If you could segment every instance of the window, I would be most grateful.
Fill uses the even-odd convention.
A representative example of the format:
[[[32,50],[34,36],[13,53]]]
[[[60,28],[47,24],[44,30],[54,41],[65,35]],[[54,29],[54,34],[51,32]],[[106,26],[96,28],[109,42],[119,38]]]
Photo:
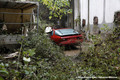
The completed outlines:
[[[93,23],[94,25],[98,25],[98,17],[96,15],[93,19]]]
[[[82,19],[82,27],[85,27],[86,21],[85,19]]]
[[[69,35],[73,35],[80,34],[78,32],[73,29],[58,29],[60,30],[55,30],[55,34],[61,36]]]

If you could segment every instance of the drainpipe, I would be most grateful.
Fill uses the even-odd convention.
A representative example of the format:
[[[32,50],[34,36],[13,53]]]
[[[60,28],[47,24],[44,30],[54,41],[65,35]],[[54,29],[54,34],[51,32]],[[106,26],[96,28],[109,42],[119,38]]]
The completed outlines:
[[[73,16],[73,30],[74,28],[74,11],[75,13],[74,9],[75,5],[74,7],[74,0],[72,0],[73,8],[73,12],[72,10]]]
[[[37,31],[39,27],[39,1],[37,4]]]
[[[105,14],[106,4],[106,0],[104,0],[103,5],[104,3],[103,8],[103,25],[105,22]]]
[[[78,12],[79,24],[79,30],[81,33],[81,9],[80,4],[81,6],[80,1],[81,0],[78,0]]]
[[[88,29],[90,35],[90,25],[89,20],[90,16],[89,15],[90,15],[90,11],[89,6],[90,8],[90,1],[88,0]]]

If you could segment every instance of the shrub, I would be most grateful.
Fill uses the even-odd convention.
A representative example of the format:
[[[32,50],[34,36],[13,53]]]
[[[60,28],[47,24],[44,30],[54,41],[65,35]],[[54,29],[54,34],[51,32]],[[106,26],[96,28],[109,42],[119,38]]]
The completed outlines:
[[[0,75],[1,76],[0,78],[3,79],[3,78],[9,80],[41,80],[39,79],[46,80],[54,80],[58,79],[62,80],[71,79],[76,77],[76,67],[77,67],[70,58],[64,56],[62,49],[51,41],[43,32],[44,31],[40,31],[39,33],[35,31],[36,32],[29,33],[29,37],[28,35],[27,39],[24,37],[22,37],[22,41],[20,42],[21,46],[19,54],[20,55],[16,58],[18,59],[13,60],[6,62],[7,63],[10,65],[6,67],[3,67],[5,72],[3,73],[10,73],[12,74]]]
[[[119,42],[120,43],[119,39],[120,33],[119,34],[120,30],[120,27],[116,28],[115,28],[113,32],[113,34],[109,34],[105,41],[100,42],[102,41],[96,37],[97,38],[93,38],[96,39],[92,41],[96,41],[92,43],[94,43],[94,46],[89,47],[89,48],[88,52],[84,53],[84,52],[80,54],[77,58],[81,57],[83,59],[79,59],[81,60],[80,65],[81,66],[83,70],[83,73],[82,72],[79,74],[83,74],[84,77],[85,76],[103,76],[103,77],[106,76],[119,76],[120,71],[120,67],[119,62],[120,64],[120,60],[119,56],[120,58],[119,50],[120,46]],[[86,73],[86,75],[84,75],[84,74],[85,71]]]

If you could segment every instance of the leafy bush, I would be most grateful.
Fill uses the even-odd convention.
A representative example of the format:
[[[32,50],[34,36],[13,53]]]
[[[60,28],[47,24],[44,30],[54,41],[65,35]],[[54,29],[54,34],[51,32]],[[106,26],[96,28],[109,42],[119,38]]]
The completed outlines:
[[[80,67],[82,67],[83,73],[81,72],[79,72],[81,75],[86,76],[104,76],[102,77],[107,76],[119,76],[120,70],[120,64],[119,66],[120,60],[120,52],[119,54],[120,43],[119,39],[120,33],[119,34],[120,30],[120,27],[116,28],[115,28],[113,32],[113,34],[109,34],[105,41],[103,41],[101,42],[100,38],[96,37],[95,39],[95,36],[93,41],[94,45],[95,46],[89,47],[89,49],[87,53],[84,53],[84,52],[80,54],[77,58],[81,57],[79,58],[81,58]],[[87,73],[84,74],[84,72],[85,72]]]
[[[35,32],[29,33],[29,37],[27,39],[24,37],[22,37],[21,46],[20,50],[19,55],[16,60],[4,60],[4,62],[0,63],[0,79],[3,80],[73,80],[80,76],[81,78],[82,76],[84,77],[105,76],[119,76],[120,70],[120,64],[119,66],[120,60],[120,43],[119,39],[120,33],[120,28],[116,28],[118,29],[115,29],[112,35],[111,35],[103,42],[97,38],[94,37],[94,46],[90,47],[89,48],[88,52],[84,53],[86,52],[80,53],[80,54],[77,58],[76,57],[77,61],[72,59],[68,57],[65,57],[61,48],[53,43],[51,41],[43,32],[45,31]]]
[[[42,58],[47,58],[45,59],[56,61],[54,60],[60,59],[65,56],[63,54],[63,53],[60,47],[54,44],[46,34],[40,32],[40,35],[39,33],[31,34],[31,36],[29,36],[28,40],[23,43],[27,45],[24,45],[25,48],[23,49],[28,49],[26,48],[30,49],[29,48],[33,49],[34,47],[36,55],[36,56],[40,56]]]
[[[29,33],[29,37],[27,37],[27,39],[24,37],[22,37],[22,41],[20,42],[21,46],[19,53],[19,57],[18,55],[17,59],[9,61],[9,60],[5,62],[10,65],[4,68],[3,66],[4,72],[5,73],[12,73],[10,74],[6,74],[0,75],[2,80],[2,78],[9,80],[41,80],[39,79],[48,80],[54,80],[58,79],[62,80],[71,79],[76,77],[76,67],[77,67],[70,58],[64,56],[62,49],[51,41],[43,32],[43,31],[38,32],[40,33],[35,32]]]
[[[24,43],[27,43],[27,47],[26,45],[25,48],[26,50],[28,45],[29,46],[28,49],[31,48],[31,49],[33,48],[35,49],[35,53],[36,53],[34,57],[33,56],[33,60],[36,62],[32,64],[34,64],[40,68],[37,68],[37,74],[36,74],[39,79],[47,79],[51,80],[56,79],[64,79],[62,80],[66,79],[65,80],[68,78],[74,77],[75,75],[76,74],[75,71],[75,64],[73,67],[73,61],[68,58],[64,56],[62,49],[50,40],[50,38],[43,33],[40,32],[40,35],[39,33],[35,34],[32,34],[31,37],[30,35],[28,39],[30,40]],[[72,75],[73,73],[74,75]]]

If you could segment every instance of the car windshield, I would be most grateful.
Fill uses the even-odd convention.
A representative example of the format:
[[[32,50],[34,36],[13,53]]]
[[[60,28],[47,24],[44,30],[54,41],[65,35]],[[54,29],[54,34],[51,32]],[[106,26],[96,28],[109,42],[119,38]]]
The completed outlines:
[[[60,36],[73,35],[80,34],[78,32],[73,29],[58,29],[60,30],[55,30],[55,34]]]

